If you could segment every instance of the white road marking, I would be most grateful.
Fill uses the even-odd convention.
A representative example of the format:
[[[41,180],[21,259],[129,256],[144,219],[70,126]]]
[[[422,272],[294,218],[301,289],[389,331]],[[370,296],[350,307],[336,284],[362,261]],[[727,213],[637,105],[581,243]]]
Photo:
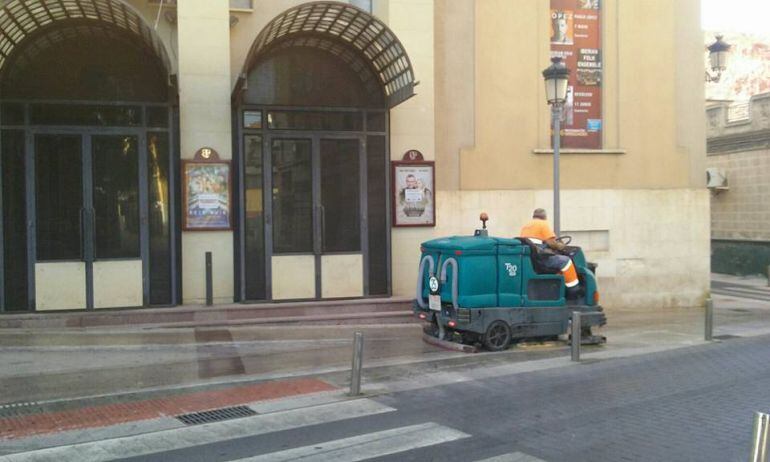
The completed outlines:
[[[476,462],[545,462],[544,460],[537,458],[521,452],[512,452],[514,453],[505,454],[498,456],[478,461]]]
[[[273,400],[256,402],[247,405],[260,414],[264,414],[325,404],[346,400],[347,396],[344,391],[336,390],[327,391]]]
[[[38,462],[54,460],[58,462],[107,461],[158,453],[246,437],[254,436],[296,428],[391,412],[395,409],[367,399],[360,399],[298,409],[272,414],[261,415],[219,422],[93,442],[44,449],[36,451],[8,455],[0,457],[1,462]]]
[[[763,300],[767,300],[770,299],[770,292],[766,290],[745,288],[741,287],[719,287],[717,288],[713,288],[712,291],[713,292],[720,295],[731,295],[735,294],[750,295],[758,297],[764,297]],[[742,295],[734,295],[740,297]]]
[[[276,452],[237,460],[232,462],[276,462],[300,460],[321,460],[339,462],[354,462],[439,444],[469,437],[469,435],[459,431],[433,423],[421,424],[382,431]]]

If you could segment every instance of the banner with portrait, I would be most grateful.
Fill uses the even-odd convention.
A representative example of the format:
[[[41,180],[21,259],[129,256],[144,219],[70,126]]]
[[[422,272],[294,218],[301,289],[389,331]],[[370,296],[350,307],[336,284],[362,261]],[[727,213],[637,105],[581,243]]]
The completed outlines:
[[[551,26],[550,43],[551,57],[560,56],[571,72],[562,122],[562,146],[566,148],[602,149],[602,94],[601,85],[602,75],[601,16],[600,0],[551,0],[550,20]]]

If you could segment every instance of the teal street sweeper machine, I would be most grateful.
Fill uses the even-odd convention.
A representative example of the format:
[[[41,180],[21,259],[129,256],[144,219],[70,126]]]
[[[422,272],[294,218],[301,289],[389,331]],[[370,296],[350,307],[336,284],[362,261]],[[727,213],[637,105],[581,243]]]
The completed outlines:
[[[442,340],[457,341],[469,344],[481,344],[490,351],[504,350],[513,342],[529,339],[549,339],[567,333],[570,326],[572,311],[581,312],[581,337],[584,343],[602,343],[605,338],[592,335],[591,327],[606,325],[606,318],[600,305],[596,277],[596,264],[587,262],[580,247],[568,245],[560,253],[570,257],[577,270],[580,289],[567,295],[563,275],[545,269],[542,260],[551,251],[524,238],[489,237],[486,227],[487,214],[482,214],[483,229],[476,230],[473,236],[454,236],[430,240],[422,244],[416,295],[413,308],[416,315],[427,323],[426,331]],[[558,239],[567,245],[571,240],[568,235]]]

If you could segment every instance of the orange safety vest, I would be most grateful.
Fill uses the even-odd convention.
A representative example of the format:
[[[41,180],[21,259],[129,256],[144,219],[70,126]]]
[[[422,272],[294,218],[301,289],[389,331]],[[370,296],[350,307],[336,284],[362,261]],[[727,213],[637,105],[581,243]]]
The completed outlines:
[[[523,226],[520,233],[520,237],[525,237],[535,241],[535,243],[541,244],[548,240],[556,237],[554,232],[546,220],[535,218]],[[566,287],[571,288],[577,286],[579,282],[577,272],[571,258],[561,270],[561,273],[564,277]]]

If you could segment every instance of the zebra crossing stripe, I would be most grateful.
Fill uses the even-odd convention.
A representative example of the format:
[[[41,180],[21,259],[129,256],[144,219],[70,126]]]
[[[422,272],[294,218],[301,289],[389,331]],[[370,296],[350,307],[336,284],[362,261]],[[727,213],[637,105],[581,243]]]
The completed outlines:
[[[478,461],[476,462],[545,462],[544,460],[537,458],[521,452],[512,452],[514,453],[505,454],[498,456]]]
[[[395,411],[395,409],[367,399],[358,399],[286,411],[278,413],[261,415],[208,424],[165,430],[157,432],[93,442],[50,448],[29,452],[0,456],[0,462],[33,462],[54,460],[58,462],[106,461],[153,454],[234,439],[255,436],[275,432]]]
[[[755,298],[759,300],[770,300],[770,295],[767,291],[763,291],[745,288],[731,288],[716,288],[712,290],[713,293],[723,295],[730,295],[745,298]]]
[[[468,437],[471,435],[434,423],[426,423],[382,431],[276,452],[237,460],[232,462],[274,462],[302,460],[332,460],[336,462],[354,462],[393,454],[452,441]]]

